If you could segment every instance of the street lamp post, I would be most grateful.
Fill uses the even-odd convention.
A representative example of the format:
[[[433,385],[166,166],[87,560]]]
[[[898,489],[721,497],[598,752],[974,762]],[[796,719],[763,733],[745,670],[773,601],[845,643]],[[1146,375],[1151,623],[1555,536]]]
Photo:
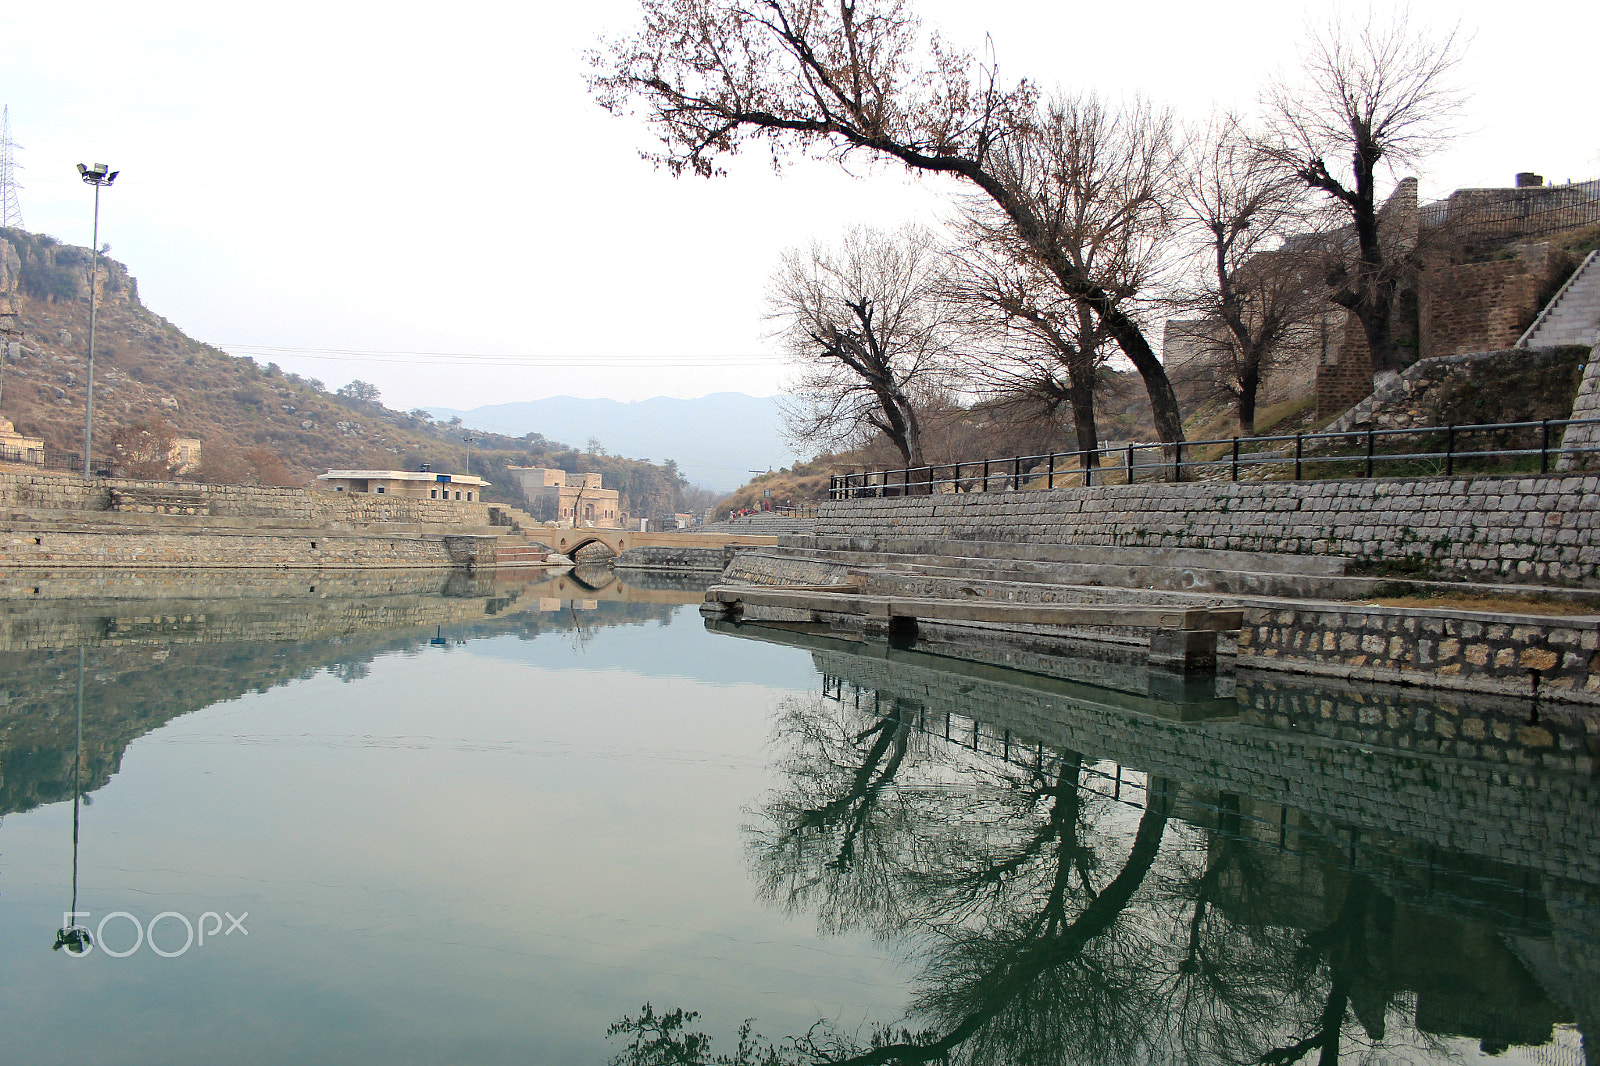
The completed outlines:
[[[476,438],[470,434],[463,434],[462,438],[465,444],[466,456],[466,474],[470,476],[471,472],[470,466],[471,452],[471,444]]]
[[[94,364],[95,357],[98,265],[100,254],[98,235],[98,218],[101,188],[111,186],[120,172],[110,171],[106,164],[99,163],[89,166],[79,163],[77,167],[81,179],[95,188],[92,267],[89,280],[90,290],[90,317],[83,464],[84,477],[92,476],[92,435]]]

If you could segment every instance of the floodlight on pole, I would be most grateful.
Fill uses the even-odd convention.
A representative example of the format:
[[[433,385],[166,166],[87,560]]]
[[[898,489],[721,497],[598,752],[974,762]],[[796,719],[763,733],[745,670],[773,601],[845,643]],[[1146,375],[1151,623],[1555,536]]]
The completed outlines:
[[[85,477],[92,476],[92,441],[93,395],[96,331],[98,265],[100,256],[100,247],[98,239],[98,219],[101,188],[112,186],[120,171],[110,171],[107,164],[97,163],[91,166],[80,163],[77,167],[81,179],[94,187],[95,191],[91,273],[89,278],[90,296],[90,317],[84,439],[83,472]]]

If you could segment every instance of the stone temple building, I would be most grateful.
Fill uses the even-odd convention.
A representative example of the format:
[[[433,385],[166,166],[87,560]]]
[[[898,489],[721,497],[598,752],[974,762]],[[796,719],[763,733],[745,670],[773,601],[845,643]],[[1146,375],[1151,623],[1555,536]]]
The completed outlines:
[[[602,488],[602,475],[598,472],[571,474],[559,469],[508,466],[508,473],[519,487],[527,502],[529,512],[540,520],[566,522],[578,527],[621,528],[622,516],[619,490]]]

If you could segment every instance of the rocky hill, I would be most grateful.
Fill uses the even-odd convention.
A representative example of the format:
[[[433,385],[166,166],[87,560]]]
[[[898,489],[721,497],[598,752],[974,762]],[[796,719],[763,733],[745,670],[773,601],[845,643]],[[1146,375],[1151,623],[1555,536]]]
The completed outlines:
[[[329,391],[321,382],[233,356],[187,337],[178,327],[141,304],[136,282],[122,263],[102,257],[96,341],[95,434],[97,466],[117,463],[113,444],[137,427],[165,423],[172,435],[202,440],[202,464],[182,476],[215,482],[303,485],[328,468],[415,468],[422,462],[444,471],[463,469],[467,453],[457,424],[386,408],[361,387]],[[20,346],[0,360],[0,417],[12,420],[21,434],[42,438],[50,450],[81,451],[89,319],[88,280],[91,250],[16,229],[0,229],[0,313],[14,310],[23,335]],[[470,470],[497,486],[486,497],[504,499],[506,465],[549,465],[573,472],[598,470],[623,493],[626,512],[652,515],[680,510],[681,477],[671,467],[618,457],[589,455],[531,432],[519,437],[476,432]]]

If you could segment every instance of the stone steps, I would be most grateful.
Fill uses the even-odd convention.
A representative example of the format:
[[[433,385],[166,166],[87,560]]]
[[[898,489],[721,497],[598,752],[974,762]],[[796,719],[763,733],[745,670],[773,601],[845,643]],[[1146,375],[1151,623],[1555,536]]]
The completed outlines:
[[[1121,592],[1189,595],[1210,603],[1219,597],[1246,596],[1347,601],[1391,593],[1401,583],[1417,594],[1532,596],[1600,607],[1600,591],[1570,588],[1411,580],[1344,575],[1342,566],[1319,573],[1294,573],[1274,564],[1274,560],[1305,557],[1274,557],[1261,552],[1260,567],[1251,567],[1249,553],[1215,552],[1209,562],[1198,549],[1184,553],[1183,564],[1131,561],[1154,549],[1103,547],[1101,563],[1061,562],[961,554],[937,555],[835,550],[780,546],[740,553],[725,575],[731,580],[819,584],[850,582],[887,593],[907,594],[918,588],[956,597],[974,582],[1026,585],[1061,585],[1104,589],[1119,601],[1127,599]]]
[[[774,514],[755,514],[708,524],[699,528],[704,532],[725,532],[747,534],[809,535],[815,527],[815,518],[798,518]]]
[[[495,549],[494,564],[497,568],[516,566],[542,566],[549,561],[551,553],[543,547],[522,543],[502,544]]]
[[[813,560],[848,566],[883,566],[934,575],[1075,585],[1094,585],[1132,589],[1250,594],[1268,596],[1325,596],[1330,583],[1343,579],[1349,560],[1336,556],[1257,553],[1223,550],[1094,545],[1031,544],[1014,542],[944,542],[920,544],[915,551],[883,550],[840,542],[841,538],[784,538],[782,548],[804,553]]]
[[[505,524],[509,525],[517,534],[526,536],[528,530],[543,525],[526,511],[508,504],[494,504],[490,506],[491,516],[497,512],[507,520]]]
[[[1594,345],[1600,324],[1600,249],[1590,253],[1578,269],[1544,309],[1518,342],[1518,348],[1539,348],[1569,345]]]

